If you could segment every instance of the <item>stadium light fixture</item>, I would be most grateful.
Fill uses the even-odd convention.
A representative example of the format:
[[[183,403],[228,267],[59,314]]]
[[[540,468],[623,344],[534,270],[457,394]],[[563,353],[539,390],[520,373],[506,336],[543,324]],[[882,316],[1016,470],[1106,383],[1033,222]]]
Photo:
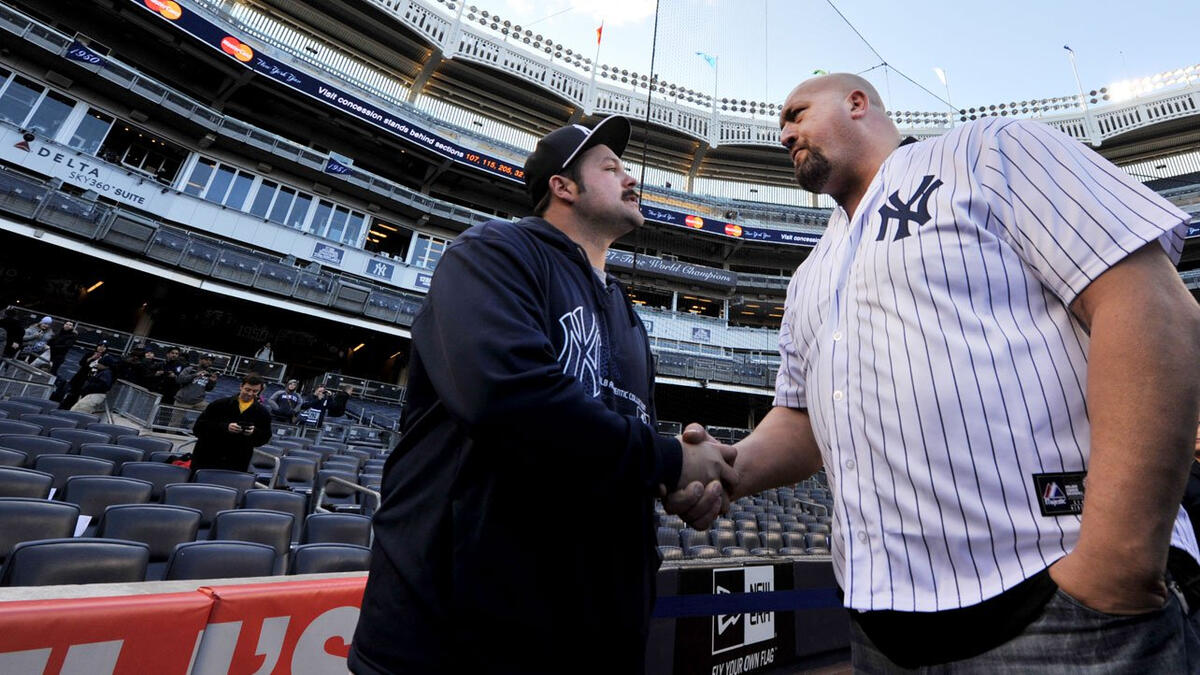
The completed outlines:
[[[86,289],[85,293],[90,293],[94,291],[104,284],[103,280],[97,282],[88,288]]]
[[[365,346],[365,343],[360,343],[355,347],[351,349],[351,353],[355,353],[361,349]]]

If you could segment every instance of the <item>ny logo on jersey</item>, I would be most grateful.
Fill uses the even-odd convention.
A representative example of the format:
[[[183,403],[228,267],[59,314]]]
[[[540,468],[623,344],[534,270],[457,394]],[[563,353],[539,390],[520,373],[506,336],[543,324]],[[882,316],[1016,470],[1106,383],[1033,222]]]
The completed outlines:
[[[892,193],[887,203],[880,207],[879,212],[882,219],[876,241],[882,241],[886,233],[889,220],[894,219],[899,223],[893,241],[897,241],[910,235],[909,222],[915,222],[918,227],[925,224],[931,217],[928,207],[928,201],[933,191],[942,185],[942,181],[931,175],[925,175],[914,194],[906,202],[901,199],[898,191]],[[912,209],[914,204],[918,204],[916,209]]]
[[[590,325],[585,324],[584,308],[580,306],[560,317],[559,322],[564,331],[564,343],[558,359],[565,373],[579,380],[593,398],[600,394],[600,384],[598,374],[600,363],[600,335],[596,318],[592,315]]]

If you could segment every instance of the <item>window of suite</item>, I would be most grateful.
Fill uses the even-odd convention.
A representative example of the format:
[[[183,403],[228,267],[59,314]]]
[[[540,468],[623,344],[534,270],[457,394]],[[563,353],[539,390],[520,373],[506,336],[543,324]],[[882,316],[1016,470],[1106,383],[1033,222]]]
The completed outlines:
[[[68,146],[88,155],[96,154],[110,130],[114,122],[114,118],[94,108],[90,108],[81,120],[68,143]]]
[[[173,183],[188,154],[183,148],[153,133],[121,121],[113,124],[100,146],[97,155],[110,163],[119,164],[152,178],[161,183],[169,185]]]

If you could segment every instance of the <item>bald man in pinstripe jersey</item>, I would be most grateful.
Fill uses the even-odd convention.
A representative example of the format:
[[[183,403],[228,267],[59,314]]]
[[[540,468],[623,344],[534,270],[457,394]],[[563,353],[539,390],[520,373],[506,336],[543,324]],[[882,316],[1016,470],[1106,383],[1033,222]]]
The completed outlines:
[[[738,496],[799,481],[825,466],[834,498],[833,565],[851,614],[854,667],[866,671],[1030,672],[1070,670],[1196,672],[1200,667],[1200,643],[1165,569],[1169,544],[1198,556],[1189,520],[1180,507],[1200,401],[1200,311],[1175,272],[1188,217],[1096,154],[1050,127],[1024,120],[991,118],[958,126],[941,137],[903,144],[874,87],[856,75],[837,74],[807,80],[790,93],[781,116],[781,137],[802,187],[837,200],[827,231],[790,282],[780,336],[781,357],[774,408],[737,448]],[[713,489],[668,496],[668,508],[703,526],[720,506]]]

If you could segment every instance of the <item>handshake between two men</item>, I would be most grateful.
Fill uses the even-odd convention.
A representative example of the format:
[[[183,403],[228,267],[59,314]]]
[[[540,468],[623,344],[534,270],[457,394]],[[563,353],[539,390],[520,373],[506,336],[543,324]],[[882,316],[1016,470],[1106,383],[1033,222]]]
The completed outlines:
[[[665,486],[660,487],[664,506],[668,513],[679,515],[686,523],[698,530],[707,529],[720,514],[728,512],[729,506],[734,497],[740,476],[734,466],[738,450],[733,446],[722,443],[711,436],[701,424],[693,423],[688,425],[679,437],[682,447],[682,464],[680,478],[673,492],[668,492]]]

